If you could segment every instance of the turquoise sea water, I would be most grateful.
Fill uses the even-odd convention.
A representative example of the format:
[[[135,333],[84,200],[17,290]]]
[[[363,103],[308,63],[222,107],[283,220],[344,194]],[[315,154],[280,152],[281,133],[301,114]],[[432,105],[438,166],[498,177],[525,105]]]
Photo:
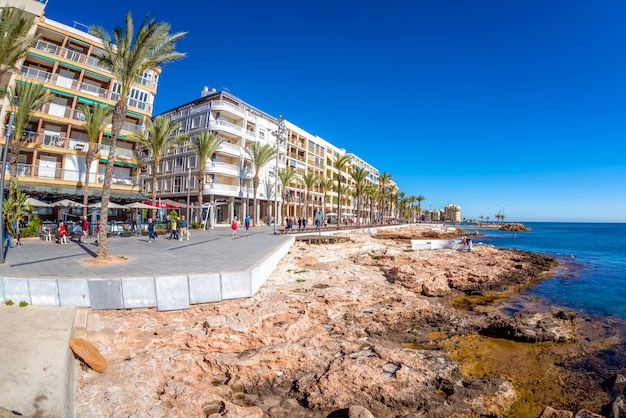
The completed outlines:
[[[502,248],[514,248],[547,254],[556,258],[561,262],[561,266],[557,269],[555,277],[542,281],[526,292],[550,304],[572,308],[582,313],[598,317],[616,315],[626,321],[626,224],[591,223],[523,223],[530,227],[531,231],[517,233],[477,228],[483,236],[475,238],[475,242],[489,244]],[[460,226],[464,231],[473,232],[476,228],[469,226]]]

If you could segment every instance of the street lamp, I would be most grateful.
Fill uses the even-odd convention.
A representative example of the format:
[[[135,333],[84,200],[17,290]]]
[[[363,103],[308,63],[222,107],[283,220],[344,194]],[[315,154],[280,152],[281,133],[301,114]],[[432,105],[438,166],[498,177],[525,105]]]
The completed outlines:
[[[2,159],[2,171],[0,177],[0,239],[2,243],[0,247],[0,263],[5,263],[4,236],[6,232],[4,229],[5,224],[4,219],[5,215],[3,211],[5,180],[5,175],[7,159],[7,153],[11,137],[14,129],[13,125],[15,117],[15,112],[11,110],[10,114],[8,126],[6,130],[5,144],[4,145]],[[13,98],[14,101],[17,98]]]
[[[286,140],[286,128],[284,120],[281,114],[277,119],[278,126],[277,130],[272,132],[272,135],[276,137],[276,163],[275,167],[274,202],[274,233],[276,236],[277,232],[278,208],[277,204],[278,198],[278,182],[279,178],[278,176],[279,154],[279,143]]]

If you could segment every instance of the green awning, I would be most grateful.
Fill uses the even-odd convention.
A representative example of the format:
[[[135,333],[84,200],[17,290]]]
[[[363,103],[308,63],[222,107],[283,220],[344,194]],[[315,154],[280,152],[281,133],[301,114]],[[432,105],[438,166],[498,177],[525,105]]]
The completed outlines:
[[[114,161],[114,165],[124,167],[133,167],[131,168],[137,167],[137,164],[127,162],[119,161]],[[100,159],[99,162],[101,163],[105,163],[109,160],[105,159]]]
[[[127,136],[122,134],[120,134],[119,133],[118,138],[125,139],[127,138]],[[109,131],[104,131],[104,134],[110,136],[108,137],[112,137],[112,133]]]
[[[96,77],[107,80],[111,80],[112,78],[104,75],[87,70],[85,70],[85,73],[93,76]]]
[[[54,93],[68,97],[75,97],[75,95],[71,93],[55,89],[51,88],[49,90]]]
[[[127,114],[141,118],[145,117],[144,116],[144,115],[131,111],[127,111]]]
[[[50,61],[54,62],[58,61],[55,58],[49,57],[32,52],[29,52],[29,55],[33,56]]]
[[[72,64],[70,64],[66,62],[59,62],[59,65],[65,66],[76,69],[80,71],[84,70],[83,69],[82,67]]]

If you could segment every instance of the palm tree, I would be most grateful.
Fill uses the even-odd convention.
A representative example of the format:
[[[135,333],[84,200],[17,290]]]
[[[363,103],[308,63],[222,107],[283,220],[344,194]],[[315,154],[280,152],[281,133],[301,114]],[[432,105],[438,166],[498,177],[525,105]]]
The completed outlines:
[[[370,207],[369,222],[371,224],[373,219],[374,213],[374,204],[378,190],[377,186],[374,184],[369,184],[365,186],[364,191],[364,195],[369,202]]]
[[[34,21],[23,17],[23,10],[10,7],[4,7],[0,12],[0,81],[7,72],[16,72],[18,63],[26,56],[28,48],[38,40],[39,36],[29,34]]]
[[[13,124],[15,133],[14,138],[9,147],[10,153],[9,157],[10,167],[10,174],[12,178],[15,176],[20,151],[25,139],[23,133],[29,121],[31,116],[45,104],[51,101],[56,96],[42,85],[27,82],[25,83],[18,83],[10,92],[11,109],[14,113],[14,120]]]
[[[175,134],[179,128],[179,123],[171,120],[166,116],[158,116],[153,121],[147,118],[144,132],[135,131],[130,137],[137,141],[151,155],[152,167],[152,204],[153,208],[151,214],[152,218],[156,218],[156,199],[157,189],[156,185],[157,171],[158,166],[161,160],[168,152],[181,146],[187,139],[187,134]],[[102,214],[104,214],[104,205],[102,205]]]
[[[297,177],[296,171],[292,168],[287,168],[283,169],[281,168],[278,172],[278,177],[281,185],[282,191],[281,197],[282,197],[283,204],[282,215],[283,220],[286,216],[286,211],[285,213],[286,208],[284,204],[287,200],[288,196],[287,192],[287,188]]]
[[[108,66],[116,79],[119,97],[113,111],[110,148],[106,166],[102,193],[101,214],[101,226],[98,250],[98,258],[104,258],[108,257],[106,235],[106,227],[108,219],[108,209],[117,141],[120,132],[127,112],[128,104],[128,96],[134,83],[142,76],[145,71],[158,68],[170,62],[183,58],[186,54],[175,51],[176,42],[182,38],[186,33],[169,34],[170,25],[163,22],[148,21],[147,16],[142,22],[135,37],[133,21],[130,12],[125,15],[125,27],[116,27],[111,34],[99,26],[93,26],[88,29],[90,33],[102,39],[104,52],[99,58],[99,63]]]
[[[323,211],[324,217],[326,214],[326,208],[327,196],[329,191],[333,190],[334,184],[334,180],[331,178],[320,178],[318,182],[320,189],[323,194]]]
[[[352,177],[355,182],[355,188],[357,203],[357,226],[360,226],[361,222],[361,209],[362,204],[361,200],[365,186],[366,186],[366,181],[370,173],[368,170],[363,167],[357,166],[352,169],[351,174]]]
[[[347,154],[343,154],[337,158],[333,165],[334,168],[338,170],[337,178],[338,184],[337,188],[338,196],[337,203],[338,201],[337,211],[337,215],[338,219],[337,226],[338,228],[340,226],[341,212],[341,206],[342,192],[341,181],[343,177],[342,172],[347,170],[351,161],[351,157]]]
[[[301,183],[305,189],[305,195],[304,214],[304,218],[308,218],[308,204],[310,192],[315,186],[318,183],[319,179],[316,175],[311,173],[308,173],[301,176]]]
[[[421,202],[425,200],[426,199],[423,195],[419,194],[415,199],[418,203],[418,217],[421,221]]]
[[[254,171],[253,184],[253,226],[255,226],[258,220],[257,205],[257,190],[260,182],[259,173],[263,168],[266,165],[276,156],[277,150],[276,148],[269,144],[262,145],[258,142],[254,142],[251,148],[247,148],[246,150],[252,161],[252,166]],[[276,177],[279,175],[276,171]],[[278,181],[277,177],[274,181]]]
[[[190,145],[197,157],[199,171],[198,172],[198,202],[200,213],[202,216],[203,204],[203,190],[205,178],[205,164],[219,148],[224,141],[224,139],[220,138],[219,139],[215,133],[210,133],[205,131],[196,136],[191,139]]]
[[[393,177],[389,172],[386,171],[378,175],[378,183],[381,194],[382,202],[381,206],[382,210],[381,219],[381,223],[384,224],[385,209],[385,196],[388,187]]]
[[[112,115],[112,109],[107,106],[96,103],[93,107],[86,104],[79,104],[78,109],[84,116],[84,122],[82,125],[86,132],[88,140],[88,147],[85,156],[85,178],[83,192],[83,216],[87,216],[88,190],[90,179],[90,174],[91,164],[95,154],[99,153],[100,147],[99,142],[101,135],[105,128],[110,122]]]

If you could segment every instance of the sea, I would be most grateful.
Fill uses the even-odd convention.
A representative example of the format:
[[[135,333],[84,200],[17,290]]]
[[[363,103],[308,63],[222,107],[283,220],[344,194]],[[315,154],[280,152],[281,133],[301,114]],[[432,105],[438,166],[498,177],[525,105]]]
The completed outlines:
[[[463,231],[472,232],[478,231],[482,235],[474,238],[474,244],[481,243],[501,248],[513,248],[546,254],[555,258],[560,262],[554,276],[540,282],[523,292],[548,304],[570,308],[582,314],[600,318],[614,316],[626,320],[626,223],[573,223],[521,222],[532,229],[528,232],[512,232],[458,225]]]

